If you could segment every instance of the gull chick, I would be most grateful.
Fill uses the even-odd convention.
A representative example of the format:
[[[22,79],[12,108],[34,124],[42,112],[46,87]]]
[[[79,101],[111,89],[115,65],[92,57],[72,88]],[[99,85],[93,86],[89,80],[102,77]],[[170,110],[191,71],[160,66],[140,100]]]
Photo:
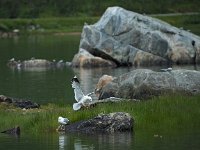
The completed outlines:
[[[74,78],[71,80],[72,84],[72,88],[74,88],[75,100],[78,102],[73,104],[73,108],[75,111],[80,109],[82,106],[87,107],[91,104],[89,103],[92,102],[92,99],[90,95],[94,94],[94,92],[90,93],[86,95],[84,95],[80,86],[80,83],[77,77],[75,75]]]

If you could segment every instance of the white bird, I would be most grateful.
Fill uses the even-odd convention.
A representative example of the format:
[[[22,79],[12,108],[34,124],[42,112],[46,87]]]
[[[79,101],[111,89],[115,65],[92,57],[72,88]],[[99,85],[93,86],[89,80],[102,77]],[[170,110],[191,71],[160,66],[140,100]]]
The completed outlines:
[[[61,117],[60,115],[58,118],[58,123],[62,124],[60,125],[64,125],[68,124],[69,120],[69,119]]]
[[[60,115],[58,118],[58,122],[60,125],[58,128],[58,130],[64,130],[64,126],[68,124],[69,123],[69,119],[61,117]]]
[[[72,84],[72,88],[74,88],[75,100],[78,102],[73,104],[73,108],[75,111],[80,109],[82,106],[87,107],[91,104],[89,103],[92,102],[92,98],[89,96],[95,93],[93,92],[86,95],[84,95],[80,86],[80,83],[76,76],[73,76],[75,77],[71,80]]]

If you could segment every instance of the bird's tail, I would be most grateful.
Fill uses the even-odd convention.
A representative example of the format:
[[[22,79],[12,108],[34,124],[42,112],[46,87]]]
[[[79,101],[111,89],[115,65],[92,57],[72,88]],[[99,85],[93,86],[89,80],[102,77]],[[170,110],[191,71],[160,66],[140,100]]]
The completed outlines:
[[[81,104],[79,103],[74,103],[73,105],[73,109],[76,111],[80,109],[81,108]]]

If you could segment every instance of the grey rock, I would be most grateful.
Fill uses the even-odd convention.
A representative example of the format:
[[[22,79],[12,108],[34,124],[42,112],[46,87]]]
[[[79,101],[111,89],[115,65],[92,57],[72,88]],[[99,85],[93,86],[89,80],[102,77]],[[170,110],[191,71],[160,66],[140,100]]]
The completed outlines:
[[[79,53],[75,55],[72,61],[72,67],[81,67],[85,68],[96,67],[116,67],[116,64],[113,62],[109,60],[101,59],[103,58],[94,56],[85,50],[84,49],[80,49]]]
[[[36,103],[29,100],[25,100],[13,98],[2,95],[0,95],[0,104],[2,103],[11,104],[15,106],[16,107],[18,107],[22,109],[24,108],[26,109],[30,109],[39,108],[40,106],[40,105]]]
[[[121,66],[126,65],[124,66],[133,65],[137,66],[152,65],[166,65],[167,63],[182,64],[189,64],[200,63],[200,37],[188,32],[172,26],[169,24],[154,18],[129,11],[119,7],[109,7],[105,12],[98,22],[92,25],[85,24],[81,35],[80,48],[78,54],[83,49],[87,51],[94,56],[104,58],[102,59],[113,61],[116,65]],[[79,60],[74,60],[73,63],[77,63]]]
[[[104,114],[100,114],[97,116],[91,119],[85,121],[81,121],[73,124],[67,125],[65,129],[66,132],[80,132],[89,133],[91,134],[96,132],[105,133],[124,132],[133,130],[134,122],[133,118],[130,115],[130,114],[123,112],[114,112],[116,113]]]
[[[16,60],[13,58],[9,60],[7,64],[10,68],[22,69],[29,70],[45,69],[52,68],[62,68],[66,66],[67,67],[71,66],[71,63],[69,62],[65,62],[62,60],[60,60],[56,62],[56,60],[51,61],[44,59],[38,59],[32,58],[28,60],[20,61],[21,60]]]
[[[191,95],[200,93],[200,72],[198,71],[180,69],[182,70],[173,70],[169,72],[155,72],[151,70],[147,69],[137,69],[135,70],[130,72],[122,75],[110,82],[102,88],[99,92],[99,99],[103,99],[111,97],[116,97],[130,99],[144,99],[149,98],[152,96],[159,96],[157,95],[176,93],[187,94]]]
[[[53,63],[49,61],[44,59],[32,59],[30,60],[26,60],[21,63],[22,67],[26,68],[29,67],[50,67],[52,64]]]

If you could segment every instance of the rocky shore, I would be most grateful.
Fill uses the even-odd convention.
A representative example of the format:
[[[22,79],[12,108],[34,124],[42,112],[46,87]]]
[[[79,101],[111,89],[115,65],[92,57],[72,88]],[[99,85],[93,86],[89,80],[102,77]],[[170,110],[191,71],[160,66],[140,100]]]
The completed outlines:
[[[8,97],[3,95],[0,95],[0,104],[2,103],[15,106],[16,107],[18,107],[22,109],[30,109],[39,108],[40,106],[40,105],[36,103],[29,100],[20,99]]]

